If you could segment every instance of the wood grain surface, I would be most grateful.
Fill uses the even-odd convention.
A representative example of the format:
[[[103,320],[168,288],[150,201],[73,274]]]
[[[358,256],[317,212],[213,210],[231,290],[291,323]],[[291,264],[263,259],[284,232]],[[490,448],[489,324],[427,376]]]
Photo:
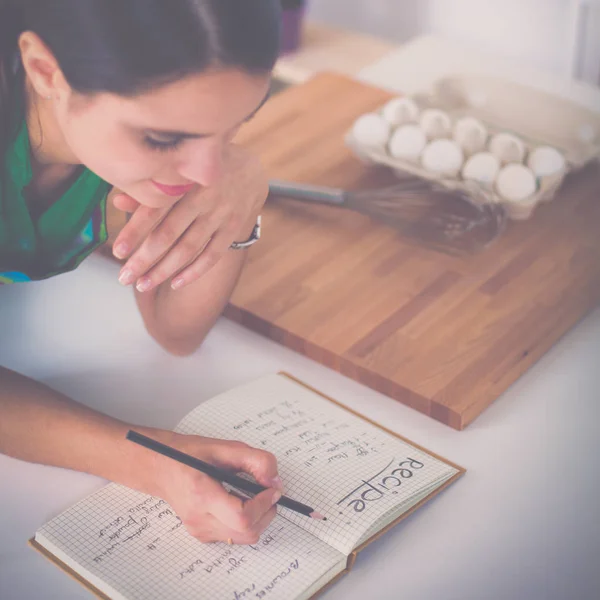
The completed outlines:
[[[303,354],[455,428],[463,429],[600,301],[600,170],[596,165],[572,176],[552,203],[541,207],[530,221],[510,224],[502,239],[483,254],[465,258],[451,257],[407,243],[393,230],[364,216],[340,209],[305,205],[293,200],[271,199],[264,213],[264,239],[251,250],[248,265],[226,311],[227,316]],[[272,177],[356,189],[387,185],[395,180],[387,171],[362,165],[344,146],[343,136],[357,116],[381,105],[390,95],[341,76],[325,74],[275,97],[264,111],[243,131],[242,141],[258,152]]]
[[[313,359],[456,429],[463,429],[543,355],[566,332],[600,301],[600,170],[596,164],[569,177],[556,199],[540,208],[529,222],[511,223],[502,238],[486,252],[472,257],[452,257],[411,244],[391,228],[356,213],[338,208],[306,205],[294,200],[270,199],[265,207],[263,240],[251,249],[247,267],[225,312],[226,316]],[[258,152],[272,178],[358,189],[388,185],[395,179],[388,171],[361,164],[344,145],[343,136],[356,117],[379,106],[390,97],[386,92],[337,75],[324,74],[274,97],[242,133],[241,142]]]

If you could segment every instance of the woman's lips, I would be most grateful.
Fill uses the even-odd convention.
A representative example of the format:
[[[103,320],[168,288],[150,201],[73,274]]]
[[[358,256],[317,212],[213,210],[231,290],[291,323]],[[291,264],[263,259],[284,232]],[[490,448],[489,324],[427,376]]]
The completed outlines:
[[[157,189],[164,194],[173,197],[179,197],[184,195],[193,189],[196,184],[192,184],[176,186],[162,184],[152,180],[152,182]]]

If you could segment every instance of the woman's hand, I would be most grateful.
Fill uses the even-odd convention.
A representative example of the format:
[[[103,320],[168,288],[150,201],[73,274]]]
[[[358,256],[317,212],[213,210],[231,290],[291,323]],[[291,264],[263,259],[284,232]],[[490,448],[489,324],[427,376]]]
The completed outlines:
[[[160,498],[169,503],[191,534],[203,542],[231,540],[238,544],[254,544],[276,514],[274,506],[281,488],[275,457],[270,453],[236,442],[181,435],[169,431],[131,425],[94,411],[41,384],[0,366],[0,452],[21,460],[89,473]],[[204,474],[125,439],[130,428],[150,437],[222,468],[249,473],[267,489],[252,499],[244,502],[226,492],[222,485]]]
[[[123,194],[115,196],[114,204],[118,209],[134,213],[115,241],[113,250],[116,257],[122,259],[130,257],[121,272],[119,280],[124,285],[135,284],[140,293],[150,291],[171,278],[173,289],[180,289],[198,279],[212,268],[229,250],[234,241],[243,241],[249,237],[268,195],[268,180],[258,160],[244,149],[234,145],[228,145],[224,159],[223,176],[218,185],[207,189],[197,188],[167,209],[152,209],[141,205],[129,196]]]
[[[156,462],[156,480],[159,491],[158,495],[170,504],[190,534],[203,543],[231,540],[234,544],[247,545],[256,543],[277,512],[275,506],[281,495],[281,481],[278,476],[276,459],[271,453],[249,447],[244,443],[191,436],[186,436],[168,433],[165,443],[214,465],[237,472],[249,472],[260,484],[270,488],[246,502],[228,493],[221,484],[208,476],[191,468],[159,455]]]

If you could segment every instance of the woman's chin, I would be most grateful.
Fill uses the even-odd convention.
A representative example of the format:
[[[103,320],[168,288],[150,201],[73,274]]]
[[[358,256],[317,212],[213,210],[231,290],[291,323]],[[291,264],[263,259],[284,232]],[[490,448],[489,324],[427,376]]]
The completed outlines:
[[[164,209],[170,207],[177,202],[181,198],[170,197],[162,193],[153,185],[151,181],[149,181],[141,185],[132,186],[130,189],[119,188],[122,192],[128,195],[141,205],[151,209]]]

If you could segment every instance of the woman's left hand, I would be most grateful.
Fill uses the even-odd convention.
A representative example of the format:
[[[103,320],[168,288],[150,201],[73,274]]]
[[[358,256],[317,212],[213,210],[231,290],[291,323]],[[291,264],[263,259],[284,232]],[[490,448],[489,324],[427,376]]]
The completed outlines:
[[[212,188],[197,188],[166,209],[153,209],[144,206],[125,194],[117,194],[113,201],[116,208],[134,214],[116,239],[113,252],[117,258],[124,259],[129,257],[120,274],[119,281],[124,285],[135,284],[139,292],[148,292],[170,279],[172,289],[180,289],[202,277],[229,251],[233,242],[246,240],[251,233],[268,195],[268,180],[257,158],[238,146],[230,145],[227,150],[223,166],[223,178]]]

